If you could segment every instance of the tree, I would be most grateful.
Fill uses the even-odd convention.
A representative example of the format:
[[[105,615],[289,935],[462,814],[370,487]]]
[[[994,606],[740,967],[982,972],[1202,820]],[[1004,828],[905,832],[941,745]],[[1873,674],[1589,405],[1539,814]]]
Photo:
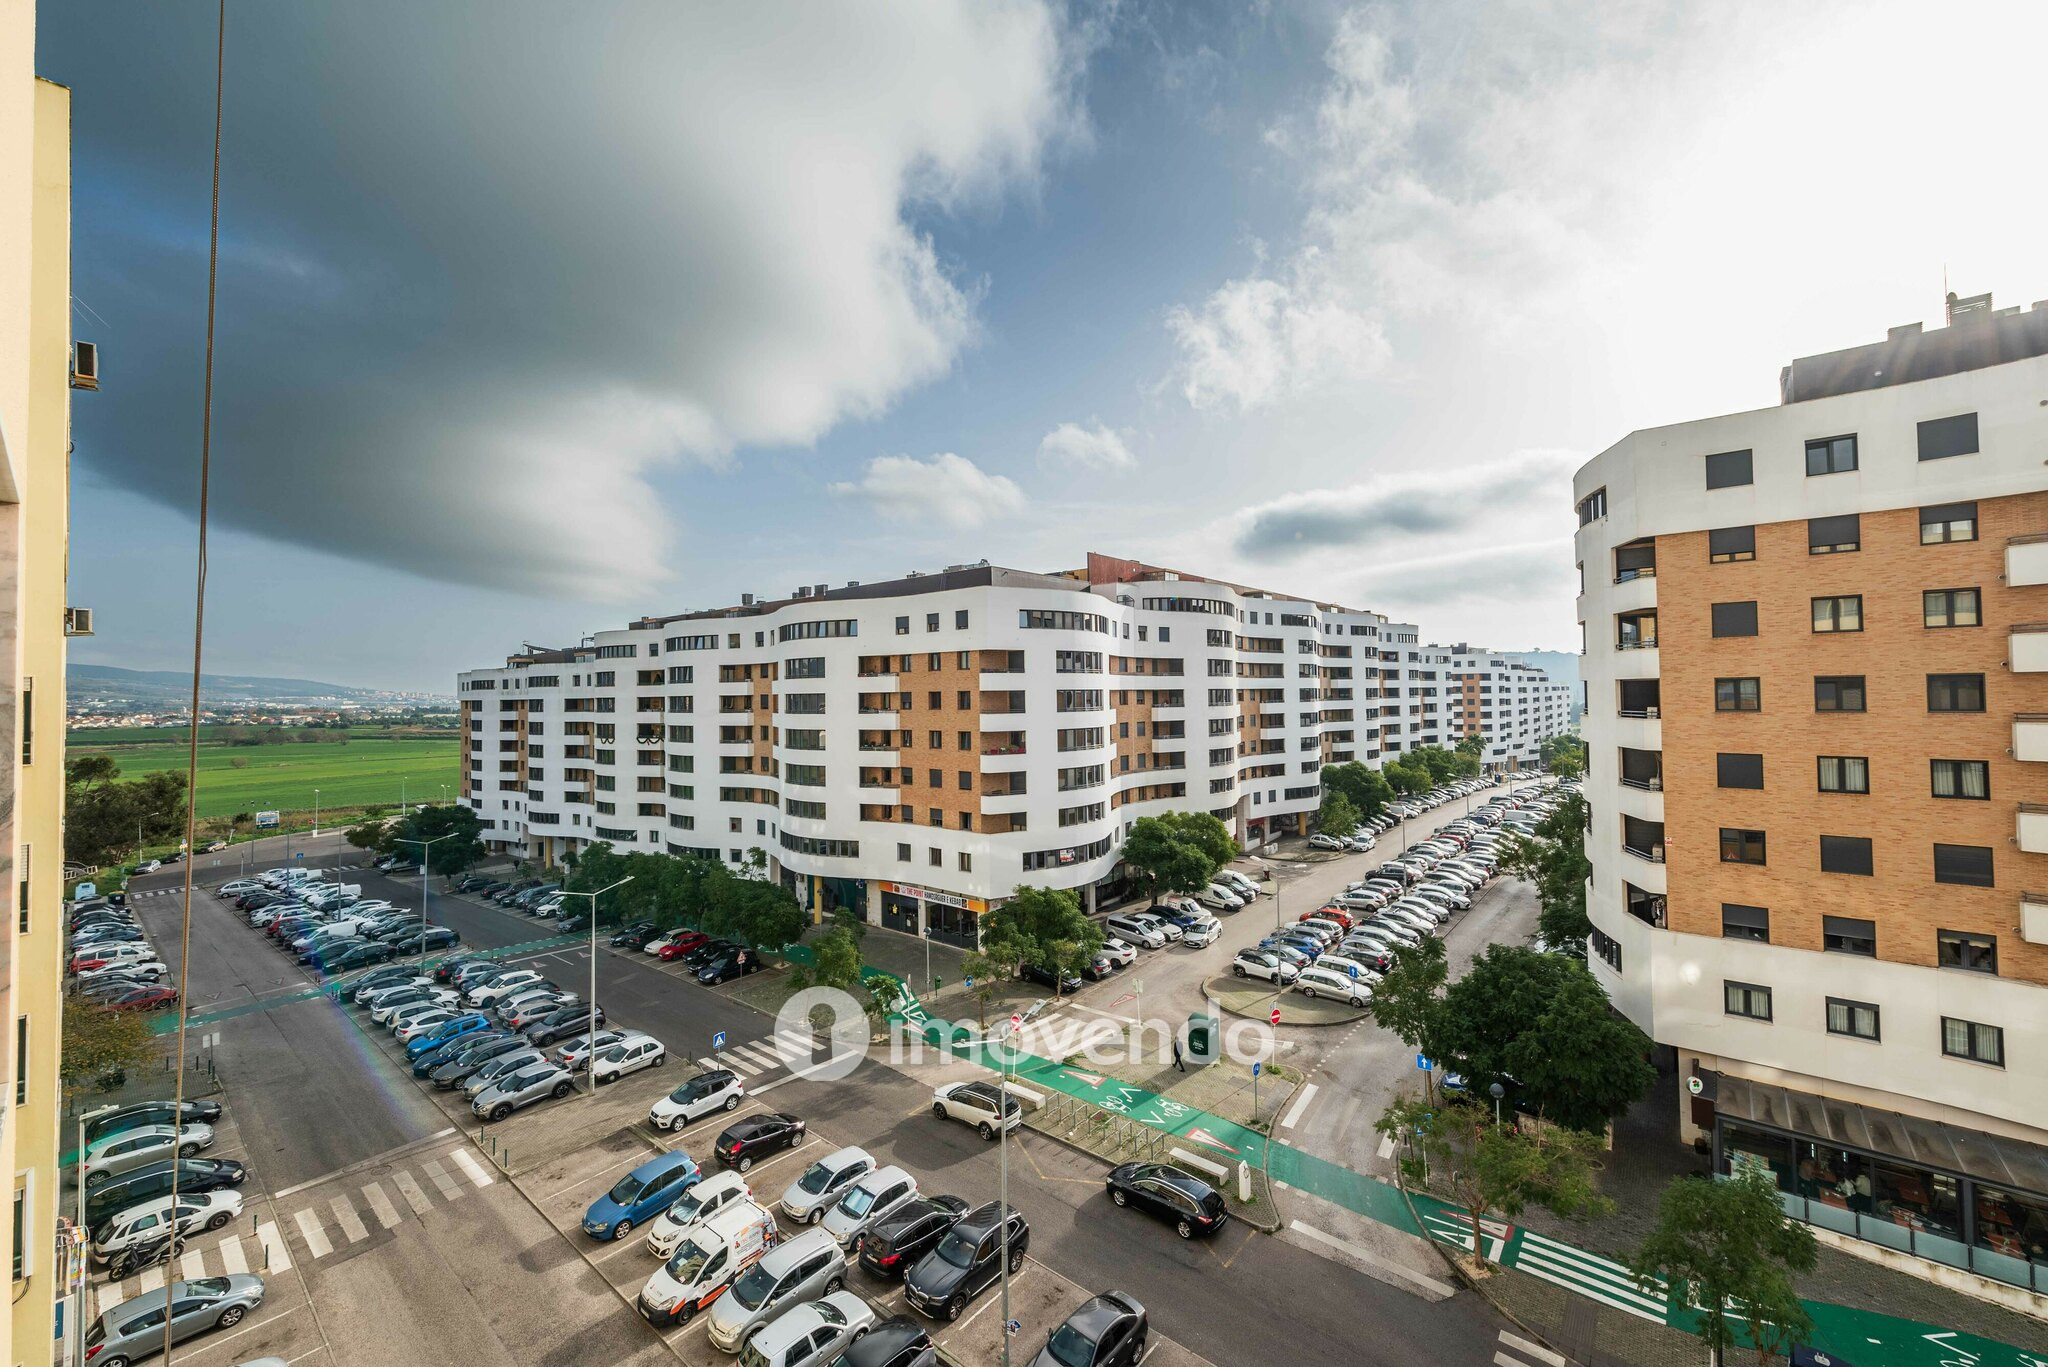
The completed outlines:
[[[1161,892],[1196,893],[1207,887],[1217,873],[1241,852],[1226,826],[1212,814],[1196,812],[1169,812],[1156,817],[1138,817],[1122,851],[1123,862],[1143,879],[1156,897]]]
[[[1661,1194],[1657,1222],[1632,1261],[1634,1275],[1646,1281],[1657,1276],[1686,1286],[1700,1311],[1698,1330],[1718,1367],[1727,1348],[1738,1346],[1724,1306],[1741,1317],[1760,1367],[1812,1335],[1813,1324],[1794,1286],[1792,1274],[1810,1272],[1817,1263],[1816,1238],[1808,1228],[1785,1218],[1774,1178],[1766,1168],[1745,1167],[1724,1182],[1688,1176],[1672,1180]]]
[[[1588,809],[1584,797],[1573,792],[1537,823],[1532,837],[1510,836],[1501,853],[1500,870],[1528,879],[1535,885],[1540,909],[1539,928],[1546,943],[1580,960],[1585,957],[1586,941],[1592,930],[1586,904],[1586,883],[1592,868],[1583,848]]]
[[[966,955],[962,962],[963,976],[972,983],[970,993],[977,1002],[979,1027],[985,1035],[987,1007],[1006,983],[1015,981],[1025,953],[1025,946],[1003,938],[984,924],[980,950]]]
[[[1443,1046],[1444,1008],[1443,992],[1449,975],[1444,942],[1433,936],[1424,938],[1417,946],[1397,948],[1382,981],[1375,985],[1369,1009],[1376,1024],[1432,1060],[1440,1057]]]
[[[425,805],[406,812],[390,823],[387,848],[415,857],[426,856],[426,867],[434,873],[446,875],[458,874],[480,862],[488,854],[481,839],[481,820],[467,804]]]
[[[1408,763],[1405,758],[1388,763],[1382,771],[1386,780],[1396,794],[1403,796],[1411,796],[1428,791],[1436,784],[1426,766]]]
[[[778,884],[743,878],[728,878],[718,890],[718,898],[714,905],[722,911],[727,932],[759,952],[775,951],[800,939],[809,919],[792,893]]]
[[[1363,820],[1368,820],[1378,815],[1394,798],[1394,792],[1384,775],[1360,762],[1351,761],[1324,767],[1321,773],[1324,790],[1337,790],[1351,801]]]
[[[345,839],[353,847],[367,851],[390,852],[387,838],[389,834],[388,823],[381,820],[366,820],[348,829],[345,833]]]
[[[1075,893],[1070,890],[1018,885],[1009,901],[989,912],[982,920],[983,946],[1001,946],[1018,954],[1017,967],[1033,963],[1065,973],[1077,973],[1099,953],[1106,937],[1102,926],[1085,915]]]
[[[1325,787],[1318,817],[1318,828],[1322,833],[1341,838],[1351,835],[1358,829],[1361,819],[1359,811],[1344,793]]]
[[[112,862],[121,852],[154,843],[170,844],[184,835],[186,783],[183,771],[159,771],[133,781],[121,781],[117,763],[107,755],[85,754],[66,761],[65,857],[69,861],[97,867]]]
[[[1545,738],[1539,745],[1539,763],[1544,770],[1563,779],[1577,778],[1585,772],[1587,751],[1587,745],[1583,737],[1568,733]]]
[[[66,1004],[60,1048],[60,1079],[73,1089],[109,1078],[150,1061],[152,1038],[146,1019],[141,1012],[115,1010],[108,1006],[81,1000]]]
[[[871,1022],[878,1023],[886,1016],[888,1001],[895,993],[892,985],[884,991],[876,989],[891,980],[865,978],[858,936],[844,919],[835,918],[835,923],[810,943],[814,961],[808,966],[798,966],[791,971],[791,981],[797,988],[830,987],[846,993],[860,1003]],[[834,1013],[821,1003],[812,1010],[812,1024],[829,1027]]]

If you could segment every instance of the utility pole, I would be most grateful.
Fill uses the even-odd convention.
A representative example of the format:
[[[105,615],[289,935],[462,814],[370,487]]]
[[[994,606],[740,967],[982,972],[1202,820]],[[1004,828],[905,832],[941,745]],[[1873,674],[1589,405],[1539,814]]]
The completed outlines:
[[[427,953],[424,937],[428,927],[428,903],[430,895],[430,845],[455,835],[455,831],[449,831],[426,841],[409,838],[394,838],[394,843],[414,843],[422,846],[422,887],[420,921],[422,940],[419,953],[422,964]]]
[[[564,893],[588,898],[589,940],[589,980],[587,1048],[585,1064],[589,1081],[588,1094],[594,1098],[597,1087],[594,1070],[595,1052],[595,1037],[597,1029],[597,917],[596,900],[601,894],[634,880],[632,874],[593,892]]]

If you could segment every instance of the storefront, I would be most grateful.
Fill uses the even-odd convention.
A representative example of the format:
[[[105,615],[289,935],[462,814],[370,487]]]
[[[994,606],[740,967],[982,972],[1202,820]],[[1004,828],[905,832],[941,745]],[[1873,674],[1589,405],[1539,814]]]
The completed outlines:
[[[1752,1169],[1770,1173],[1789,1215],[1810,1224],[2033,1291],[2048,1293],[2048,1148],[1721,1075],[1714,1093],[1713,1152],[1716,1173],[1725,1176]]]
[[[893,889],[894,885],[884,884],[880,900],[880,923],[885,928],[913,935],[921,934],[920,913],[920,901],[915,895],[906,895]]]
[[[883,924],[893,929],[905,929],[915,934],[921,923],[930,939],[972,950],[979,946],[979,918],[991,908],[988,902],[918,885],[885,882],[881,883]]]

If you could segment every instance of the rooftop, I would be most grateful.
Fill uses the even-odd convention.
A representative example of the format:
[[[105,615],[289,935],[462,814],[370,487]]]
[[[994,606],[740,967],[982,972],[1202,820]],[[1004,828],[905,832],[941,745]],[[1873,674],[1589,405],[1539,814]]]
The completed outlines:
[[[1787,404],[1930,379],[2048,354],[2048,300],[2035,301],[2025,312],[2016,306],[1993,310],[1991,294],[1962,297],[1947,295],[1947,326],[1928,332],[1917,322],[1891,328],[1886,340],[1794,360],[1780,372],[1781,402]]]

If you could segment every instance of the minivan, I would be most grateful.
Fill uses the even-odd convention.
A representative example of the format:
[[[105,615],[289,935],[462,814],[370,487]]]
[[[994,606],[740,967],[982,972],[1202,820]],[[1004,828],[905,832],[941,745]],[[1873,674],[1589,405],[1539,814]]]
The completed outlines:
[[[819,1228],[805,1231],[767,1253],[733,1283],[732,1289],[712,1305],[707,1332],[713,1344],[723,1351],[737,1354],[758,1330],[798,1304],[841,1289],[845,1283],[848,1262],[831,1235]]]

